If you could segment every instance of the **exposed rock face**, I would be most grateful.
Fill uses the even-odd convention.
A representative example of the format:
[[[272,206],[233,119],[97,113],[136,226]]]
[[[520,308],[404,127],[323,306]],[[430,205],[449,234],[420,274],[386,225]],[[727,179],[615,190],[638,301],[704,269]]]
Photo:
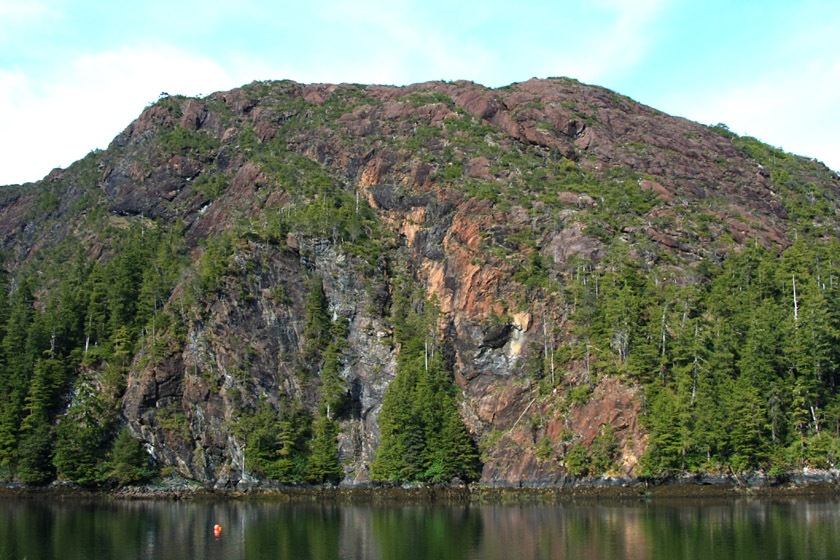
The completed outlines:
[[[493,91],[470,82],[416,84],[405,88],[261,83],[199,99],[166,99],[148,109],[80,172],[54,172],[35,188],[9,187],[0,192],[0,244],[21,263],[42,246],[72,235],[86,241],[94,258],[108,258],[107,240],[84,226],[84,211],[72,206],[86,196],[114,219],[180,221],[196,261],[203,252],[201,243],[240,222],[296,212],[317,199],[293,190],[315,172],[356,197],[356,204],[370,205],[391,242],[371,264],[350,253],[334,230],[293,233],[276,245],[257,238],[240,238],[232,256],[236,266],[218,295],[201,294],[191,315],[178,309],[192,285],[185,276],[166,305],[185,317],[184,341],[168,340],[159,354],[146,360],[146,347],[135,357],[122,402],[122,415],[159,461],[198,481],[225,486],[249,480],[241,440],[232,428],[237,411],[264,399],[273,404],[292,396],[314,410],[316,385],[302,383],[293,368],[301,350],[307,278],[321,277],[332,318],[343,317],[349,326],[341,374],[353,402],[352,412],[342,419],[339,449],[347,484],[365,482],[378,444],[378,416],[385,391],[394,377],[397,352],[386,313],[396,272],[405,272],[439,305],[447,355],[462,393],[461,416],[483,451],[485,483],[558,482],[567,474],[559,457],[571,443],[590,444],[605,424],[612,425],[619,443],[619,469],[632,474],[645,445],[639,389],[630,381],[613,377],[597,378],[585,403],[567,399],[571,388],[593,383],[580,359],[572,359],[555,373],[564,380],[544,395],[528,364],[551,337],[558,346],[573,340],[568,303],[559,298],[541,300],[527,282],[529,261],[548,278],[557,279],[581,266],[598,266],[608,248],[593,226],[593,214],[606,205],[604,193],[586,192],[584,177],[640,192],[643,207],[617,232],[635,254],[666,255],[683,269],[716,255],[721,238],[780,246],[787,244],[786,210],[766,171],[728,138],[704,126],[666,115],[608,91],[565,79],[533,80]],[[822,165],[807,163],[805,172],[836,198],[840,184]],[[33,219],[44,191],[61,188],[59,203]],[[705,229],[693,228],[692,217],[703,206]],[[546,437],[553,454],[540,455],[538,447]]]

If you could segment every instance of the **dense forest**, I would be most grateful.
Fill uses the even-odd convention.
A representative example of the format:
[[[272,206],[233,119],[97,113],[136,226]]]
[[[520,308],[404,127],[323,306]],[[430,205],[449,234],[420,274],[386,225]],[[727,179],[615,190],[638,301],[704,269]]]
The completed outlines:
[[[470,83],[419,85],[409,89],[262,83],[199,100],[164,96],[105,151],[93,152],[60,174],[37,183],[2,188],[3,235],[0,274],[0,480],[36,484],[61,481],[114,486],[178,476],[223,486],[251,480],[284,483],[443,483],[631,474],[658,478],[684,472],[736,473],[760,470],[777,476],[807,468],[834,468],[840,453],[840,263],[838,175],[825,167],[728,131],[673,119],[607,91],[560,79],[486,91]],[[592,416],[611,386],[625,388],[628,399],[608,416]],[[655,131],[681,139],[688,147],[656,140]],[[634,127],[619,126],[630,114]]]
[[[775,474],[802,467],[827,468],[835,465],[840,451],[840,403],[837,392],[838,326],[838,261],[840,245],[834,240],[824,245],[809,246],[801,240],[782,252],[754,246],[730,255],[719,265],[700,264],[691,278],[676,278],[666,269],[646,270],[620,253],[601,271],[591,271],[583,264],[565,294],[574,310],[576,346],[560,349],[561,359],[586,353],[587,369],[602,375],[620,375],[644,386],[644,423],[651,435],[641,462],[644,474],[657,475],[686,471],[743,471],[766,469]]]
[[[571,309],[575,338],[554,348],[548,357],[538,352],[530,367],[544,394],[567,383],[563,373],[572,361],[584,361],[587,382],[570,388],[570,400],[585,400],[601,376],[619,376],[644,387],[644,424],[651,436],[641,464],[645,474],[658,475],[689,470],[766,469],[777,474],[801,467],[828,468],[836,463],[840,449],[840,402],[837,371],[840,358],[840,242],[809,245],[800,239],[783,252],[755,245],[731,254],[718,265],[701,263],[688,279],[665,267],[646,269],[619,247],[599,269],[579,261],[554,296]],[[143,345],[143,359],[153,359],[157,338],[184,329],[177,312],[163,310],[185,259],[179,233],[152,230],[120,232],[119,253],[104,266],[75,256],[54,279],[53,298],[34,306],[36,279],[23,276],[10,294],[9,278],[4,277],[1,305],[3,415],[0,419],[0,457],[4,478],[37,483],[59,478],[87,483],[113,478],[122,483],[152,476],[140,443],[120,428],[119,407],[130,357]],[[373,467],[376,479],[447,481],[454,477],[477,479],[479,454],[458,416],[452,376],[441,350],[434,303],[420,300],[417,312],[409,294],[396,297],[393,306],[394,335],[400,346],[397,378],[386,393],[381,419],[382,445]],[[320,281],[315,281],[306,304],[306,376],[318,376],[320,406],[314,417],[292,401],[278,412],[264,404],[238,419],[236,425],[247,444],[250,471],[273,480],[322,482],[341,479],[335,446],[336,418],[343,414],[345,390],[338,372],[347,326],[329,320]],[[568,449],[567,460],[574,474],[607,472],[611,450],[580,455],[581,449]],[[93,369],[105,372],[94,380],[88,377]],[[167,419],[177,430],[178,414]]]
[[[139,441],[120,425],[119,410],[131,357],[140,352],[144,361],[154,360],[168,336],[182,337],[186,312],[181,298],[178,310],[165,310],[165,305],[186,265],[182,232],[151,227],[109,232],[116,255],[105,264],[94,263],[79,252],[45,270],[42,262],[32,267],[48,273],[52,299],[37,302],[44,308],[37,309],[33,286],[43,274],[22,275],[11,296],[7,275],[4,279],[0,306],[3,415],[0,419],[0,466],[3,478],[37,485],[57,478],[87,484],[114,482],[121,484],[144,481],[158,475]],[[480,474],[477,449],[458,416],[452,376],[441,356],[433,304],[413,296],[414,304],[430,311],[415,312],[410,294],[396,297],[392,311],[396,342],[400,345],[397,381],[388,389],[382,418],[383,444],[373,469],[377,480],[447,482],[455,476],[474,481]],[[349,413],[345,383],[339,371],[347,336],[346,321],[330,319],[320,277],[312,277],[305,306],[304,328],[297,377],[317,386],[318,409],[313,414],[293,399],[276,408],[261,400],[254,409],[244,409],[232,426],[246,445],[245,459],[248,471],[261,478],[288,483],[340,482],[342,475],[335,442],[338,429],[335,419]],[[226,259],[210,250],[200,263],[217,271],[200,270],[193,284],[195,294],[221,288],[210,276],[227,274]],[[168,429],[184,431],[185,417],[173,411],[164,418]],[[103,372],[95,380],[89,377],[92,370]],[[194,308],[196,301],[188,297],[187,308]],[[410,282],[403,280],[403,291],[410,290]]]

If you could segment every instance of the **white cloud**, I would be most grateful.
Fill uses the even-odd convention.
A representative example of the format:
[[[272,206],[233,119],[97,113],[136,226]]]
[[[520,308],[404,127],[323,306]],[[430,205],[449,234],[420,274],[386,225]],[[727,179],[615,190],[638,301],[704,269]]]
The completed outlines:
[[[489,86],[500,86],[538,76],[566,75],[590,82],[604,82],[606,78],[630,71],[649,52],[656,40],[655,24],[667,0],[593,0],[586,2],[529,2],[517,7],[517,17],[511,18],[509,4],[489,0],[478,6],[447,6],[442,2],[415,2],[408,0],[400,2],[371,1],[359,3],[329,2],[319,4],[317,18],[341,31],[339,36],[325,35],[317,45],[309,46],[331,51],[319,53],[315,64],[308,68],[311,81],[346,81],[401,84],[436,79],[470,79]]]
[[[481,74],[481,70],[490,66],[491,57],[488,51],[469,39],[469,34],[455,33],[450,22],[439,12],[421,3],[375,1],[349,4],[341,2],[320,4],[317,16],[326,25],[341,31],[339,35],[325,35],[323,42],[313,46],[313,65],[306,69],[306,75],[300,81],[345,81],[384,84],[400,84],[439,79],[468,79]]]
[[[708,124],[723,122],[738,134],[747,134],[792,153],[818,159],[834,170],[840,170],[840,136],[836,133],[840,122],[840,64],[829,59],[801,63],[797,69],[767,77],[753,83],[711,91],[702,91],[693,95],[674,98],[664,103],[665,110],[679,113],[691,119]]]
[[[53,23],[61,19],[61,14],[56,9],[36,0],[19,1],[15,0],[0,0],[0,46],[7,48],[11,47],[19,52],[30,36],[36,35]]]
[[[840,135],[836,132],[840,126],[840,63],[837,45],[837,26],[840,22],[840,12],[825,11],[820,13],[822,19],[817,21],[809,17],[802,21],[793,21],[779,34],[776,57],[778,65],[775,71],[750,82],[699,91],[692,94],[683,94],[684,107],[679,111],[689,118],[707,123],[725,122],[735,133],[749,135],[795,154],[818,159],[836,171],[840,171]]]
[[[204,94],[241,85],[216,63],[206,58],[160,44],[153,47],[128,47],[105,53],[79,57],[61,69],[51,69],[45,84],[39,83],[39,77],[28,76],[19,71],[0,71],[0,129],[8,132],[0,136],[0,152],[5,160],[0,167],[0,185],[40,179],[54,167],[65,167],[94,148],[103,148],[151,102],[163,91],[191,95]]]
[[[660,36],[657,24],[666,6],[665,0],[596,0],[588,3],[583,15],[587,16],[582,25],[576,20],[568,21],[564,33],[570,38],[563,44],[559,45],[553,52],[559,59],[553,63],[562,67],[562,74],[588,83],[603,84],[620,81],[625,76],[632,74],[656,46]]]
[[[28,1],[0,0],[0,22],[6,25],[11,25],[23,20],[36,18],[51,14],[53,11],[41,2],[33,1]]]

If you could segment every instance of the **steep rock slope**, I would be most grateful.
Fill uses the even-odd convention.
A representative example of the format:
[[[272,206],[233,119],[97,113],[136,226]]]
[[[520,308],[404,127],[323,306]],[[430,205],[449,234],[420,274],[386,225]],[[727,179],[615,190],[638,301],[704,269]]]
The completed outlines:
[[[393,304],[397,287],[411,284],[414,307],[434,301],[440,349],[457,385],[460,416],[481,451],[483,483],[556,482],[577,473],[572,449],[592,449],[610,435],[608,472],[637,473],[646,445],[644,377],[632,372],[633,355],[617,328],[608,348],[597,347],[583,332],[582,287],[632,260],[639,276],[652,275],[675,287],[691,285],[727,255],[757,245],[777,252],[788,247],[797,234],[823,240],[836,236],[840,180],[824,166],[731,134],[722,126],[711,128],[667,115],[609,91],[561,78],[526,82],[492,90],[470,82],[434,82],[401,87],[260,82],[200,99],[165,97],[149,107],[107,148],[37,183],[0,190],[0,242],[8,257],[10,295],[20,288],[16,279],[35,270],[65,270],[82,257],[89,263],[113,263],[127,247],[112,241],[124,235],[177,236],[163,251],[177,256],[176,271],[149,298],[113,383],[115,318],[96,335],[90,310],[68,346],[85,350],[66,380],[69,390],[50,411],[53,424],[71,414],[88,384],[113,395],[107,406],[118,407],[119,418],[160,464],[198,481],[225,486],[260,477],[247,461],[247,421],[266,405],[274,411],[298,407],[315,415],[326,389],[324,347],[312,351],[308,301],[314,286],[322,291],[330,322],[342,326],[336,342],[341,398],[337,447],[346,483],[368,481],[379,444],[379,416],[386,390],[394,378],[401,346],[394,334]],[[45,312],[59,282],[53,277],[35,282],[35,308]],[[662,314],[661,354],[666,348],[667,304]],[[87,358],[95,343],[103,347],[102,357]]]

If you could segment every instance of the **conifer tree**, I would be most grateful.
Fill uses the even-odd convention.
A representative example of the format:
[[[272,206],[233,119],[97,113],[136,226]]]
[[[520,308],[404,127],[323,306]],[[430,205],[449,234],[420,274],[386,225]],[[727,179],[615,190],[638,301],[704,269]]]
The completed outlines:
[[[307,442],[310,436],[311,417],[296,403],[280,402],[278,411],[263,397],[260,401],[256,410],[242,416],[238,421],[235,428],[236,432],[245,442],[245,458],[246,468],[255,475],[283,482],[300,482],[305,479],[307,462]]]
[[[51,427],[47,420],[45,414],[39,414],[35,417],[29,417],[27,425],[22,434],[18,452],[17,477],[21,482],[28,484],[41,484],[52,480],[55,475],[55,469],[52,463],[54,440]]]
[[[309,293],[305,305],[305,315],[303,336],[304,342],[302,353],[303,359],[312,362],[320,362],[323,353],[330,341],[330,331],[331,323],[328,313],[326,296],[319,276],[311,280]]]
[[[387,389],[379,417],[381,443],[372,467],[372,477],[377,480],[447,482],[452,479],[473,480],[481,476],[477,450],[458,414],[450,371],[444,363],[441,352],[435,350],[438,346],[436,321],[439,313],[433,301],[424,302],[416,311],[411,304],[411,298],[398,290],[392,310],[392,319],[399,348],[397,363],[397,376]]]
[[[727,460],[734,470],[739,471],[754,469],[765,462],[767,455],[766,439],[763,432],[766,425],[766,415],[763,402],[756,387],[750,384],[746,377],[742,377],[725,388],[724,393],[727,397],[724,416],[727,420],[724,427],[728,436],[731,456]]]
[[[41,346],[42,338],[37,314],[33,306],[34,299],[30,280],[24,277],[11,299],[11,307],[5,335],[2,341],[2,347],[5,358],[3,373],[0,377],[0,468],[8,473],[14,472],[17,455],[18,438],[21,422],[24,416],[24,406],[34,363],[43,350]]]
[[[133,437],[127,427],[123,427],[119,432],[113,443],[108,459],[108,469],[107,476],[115,480],[121,485],[145,481],[154,476],[154,470],[149,465],[149,456],[140,441]]]
[[[339,462],[336,443],[337,425],[324,414],[319,414],[314,422],[313,429],[314,435],[311,441],[309,458],[307,470],[307,478],[309,482],[318,483],[336,483],[340,481],[343,475],[343,471]]]

